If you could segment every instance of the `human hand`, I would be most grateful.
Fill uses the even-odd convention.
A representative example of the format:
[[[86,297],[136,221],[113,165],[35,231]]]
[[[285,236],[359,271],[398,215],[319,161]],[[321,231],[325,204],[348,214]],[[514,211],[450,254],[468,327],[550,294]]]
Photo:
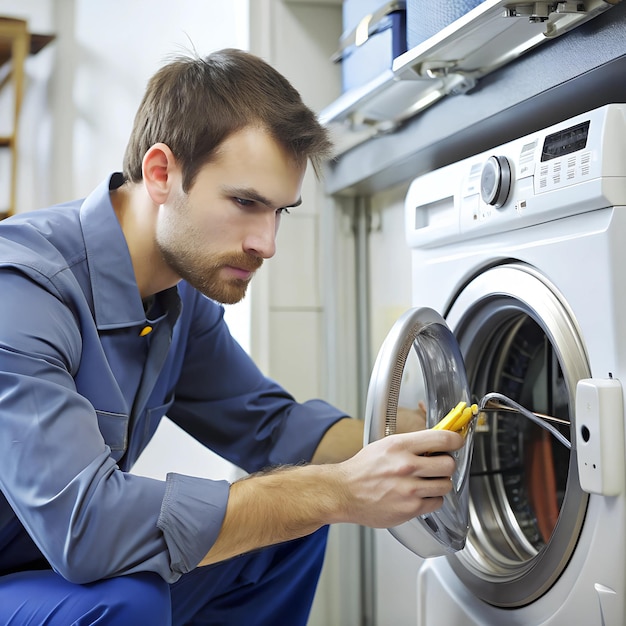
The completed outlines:
[[[339,465],[345,495],[341,521],[350,522],[378,528],[386,528],[398,525],[414,517],[435,511],[443,505],[443,496],[452,489],[451,477],[455,469],[455,461],[450,454],[436,454],[454,451],[462,446],[464,441],[459,434],[448,431],[424,431],[391,435],[370,443],[354,456]]]
[[[414,409],[406,407],[398,407],[396,415],[396,433],[408,433],[426,429],[426,406],[424,402],[420,401],[417,409]]]

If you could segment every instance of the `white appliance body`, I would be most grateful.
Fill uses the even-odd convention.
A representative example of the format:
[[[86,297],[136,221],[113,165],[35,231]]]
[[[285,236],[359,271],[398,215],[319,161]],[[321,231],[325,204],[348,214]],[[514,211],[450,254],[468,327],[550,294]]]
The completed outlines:
[[[423,560],[415,555],[417,621],[420,626],[513,624],[562,626],[572,624],[623,626],[626,622],[626,497],[624,487],[624,423],[622,386],[626,378],[626,105],[609,105],[418,178],[410,185],[405,206],[407,240],[412,249],[414,307],[429,307],[440,313],[458,338],[473,394],[495,391],[514,395],[529,408],[572,421],[562,428],[572,442],[571,451],[517,423],[524,418],[493,416],[474,451],[475,475],[470,481],[471,503],[470,533],[465,548],[456,554]],[[576,389],[581,378],[590,385],[576,403]]]

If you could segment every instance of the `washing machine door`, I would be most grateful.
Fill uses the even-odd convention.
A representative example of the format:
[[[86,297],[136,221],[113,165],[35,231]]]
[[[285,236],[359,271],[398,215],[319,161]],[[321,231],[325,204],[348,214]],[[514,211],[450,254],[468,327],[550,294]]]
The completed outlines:
[[[426,406],[426,426],[432,427],[462,400],[469,403],[470,397],[464,363],[457,341],[444,320],[437,312],[428,308],[416,308],[408,311],[395,323],[380,349],[371,376],[366,405],[365,444],[396,432],[396,419],[402,384],[406,377],[406,371],[415,370],[415,362],[420,373],[420,398]],[[418,555],[428,557],[454,553],[464,547],[469,526],[469,500],[468,481],[475,421],[465,434],[466,444],[453,454],[458,465],[452,478],[453,488],[444,498],[444,504],[438,511],[418,517],[388,530],[402,543]]]
[[[589,496],[580,487],[574,426],[576,382],[592,375],[576,318],[558,288],[535,268],[514,262],[487,268],[466,285],[451,303],[444,320],[431,310],[411,310],[397,322],[381,348],[370,382],[365,438],[370,441],[395,432],[395,415],[404,387],[419,388],[418,396],[428,405],[427,426],[432,426],[458,400],[478,402],[487,393],[500,392],[532,411],[544,414],[570,443],[570,447],[518,413],[491,413],[485,422],[476,427],[471,444],[463,447],[466,465],[460,464],[454,490],[441,511],[389,530],[410,550],[423,557],[447,554],[451,566],[473,596],[498,607],[515,608],[530,604],[548,591],[566,567],[577,544],[585,516]],[[407,369],[411,352],[417,355],[417,365]],[[464,532],[466,504],[469,511],[468,531]]]

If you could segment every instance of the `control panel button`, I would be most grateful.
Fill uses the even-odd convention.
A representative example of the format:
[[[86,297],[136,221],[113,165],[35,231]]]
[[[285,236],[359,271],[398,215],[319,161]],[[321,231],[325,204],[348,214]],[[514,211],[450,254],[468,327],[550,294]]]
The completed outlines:
[[[511,182],[511,169],[507,158],[503,156],[491,156],[485,163],[482,170],[480,186],[481,196],[484,202],[499,209],[506,201],[510,192]]]

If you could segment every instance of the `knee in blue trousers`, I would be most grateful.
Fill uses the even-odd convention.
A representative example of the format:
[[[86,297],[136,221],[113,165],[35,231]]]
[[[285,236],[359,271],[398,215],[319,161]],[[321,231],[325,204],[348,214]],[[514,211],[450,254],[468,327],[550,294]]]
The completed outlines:
[[[51,570],[21,572],[0,577],[0,623],[7,626],[90,626],[138,626],[146,623],[152,626],[188,626],[205,624],[213,626],[305,626],[307,621],[323,562],[328,528],[323,528],[310,536],[270,547],[211,566],[197,568],[170,586],[154,573],[142,573],[108,579],[84,585],[70,583]]]
[[[169,585],[159,576],[153,573],[144,573],[108,579],[80,586],[69,582],[51,570],[41,570],[15,573],[0,578],[0,623],[10,626],[48,626],[86,626],[91,625],[106,626],[116,624],[123,626],[146,624],[157,626],[169,626],[171,611]]]

